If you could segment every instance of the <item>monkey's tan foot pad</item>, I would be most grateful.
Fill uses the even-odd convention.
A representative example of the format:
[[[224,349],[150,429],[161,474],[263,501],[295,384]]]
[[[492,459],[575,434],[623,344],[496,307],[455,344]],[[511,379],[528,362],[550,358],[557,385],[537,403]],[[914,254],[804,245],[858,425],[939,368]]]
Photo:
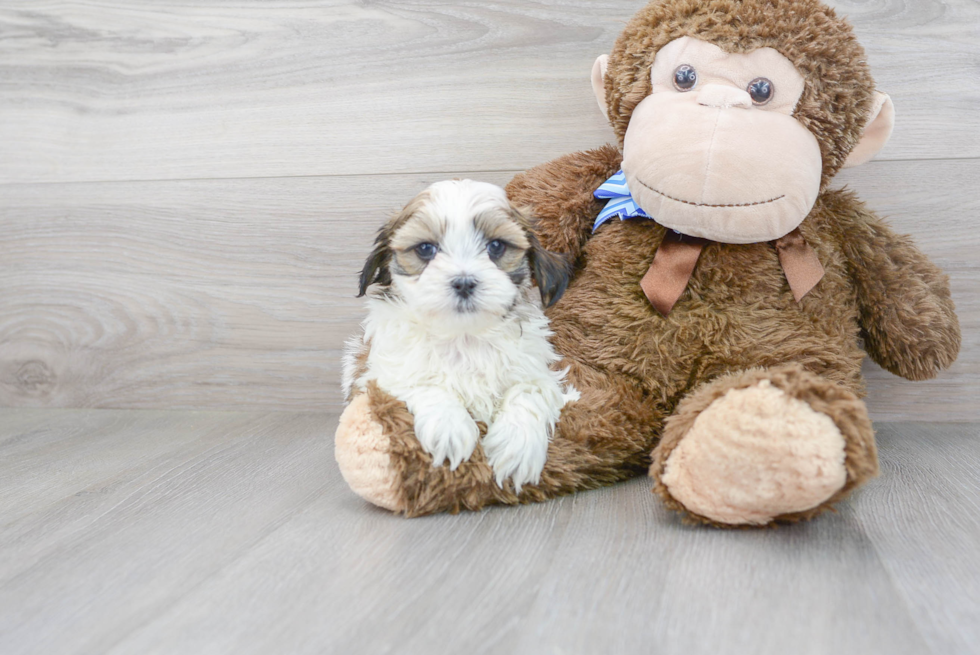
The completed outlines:
[[[776,520],[796,520],[817,514],[845,491],[877,470],[872,431],[862,404],[850,393],[829,382],[798,369],[783,369],[770,378],[767,371],[755,371],[722,379],[701,389],[669,419],[662,443],[655,452],[651,472],[657,480],[655,489],[673,508],[683,510],[697,520],[722,525],[763,525]],[[856,461],[847,466],[849,452],[856,453]],[[849,469],[856,467],[855,480],[849,480]],[[869,473],[866,460],[870,455],[873,471]]]
[[[335,437],[335,457],[344,479],[354,492],[372,504],[395,512],[404,511],[407,505],[400,477],[393,466],[390,451],[391,443],[380,424],[372,416],[368,394],[362,394],[355,397],[346,408],[341,416]]]

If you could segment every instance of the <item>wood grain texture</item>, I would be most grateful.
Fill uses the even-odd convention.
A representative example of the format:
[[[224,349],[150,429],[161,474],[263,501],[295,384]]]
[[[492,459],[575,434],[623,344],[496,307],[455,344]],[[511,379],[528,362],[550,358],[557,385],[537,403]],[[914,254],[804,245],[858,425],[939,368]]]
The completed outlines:
[[[354,177],[2,186],[5,209],[0,222],[0,406],[319,410],[340,407],[339,360],[344,339],[355,332],[363,315],[362,302],[356,298],[356,278],[377,227],[407,199],[433,181],[453,174]],[[973,225],[980,210],[980,200],[962,191],[980,176],[980,161],[875,162],[842,175],[842,180],[860,193],[900,231],[913,233],[923,249],[950,273],[964,333],[964,350],[954,367],[928,383],[909,383],[869,365],[870,406],[876,419],[968,420],[980,417],[980,298],[977,294],[980,269],[975,257],[980,241]],[[480,175],[495,184],[508,181],[510,172]]]
[[[774,531],[718,531],[682,525],[650,496],[648,479],[629,483],[630,496],[616,487],[580,503],[556,553],[552,570],[537,596],[516,653],[600,653],[824,653],[927,652],[926,644],[865,535],[841,520],[821,521]]]
[[[976,510],[980,495],[974,472],[980,464],[980,425],[881,424],[878,430],[884,474],[842,506],[840,514],[776,530],[723,531],[685,526],[661,507],[644,479],[539,505],[405,520],[368,506],[345,487],[331,455],[335,416],[249,413],[6,409],[0,417],[0,652],[12,655],[60,653],[457,653],[550,653],[779,654],[977,654],[980,575],[974,548],[980,533]]]
[[[877,437],[882,453],[882,474],[862,495],[860,502],[845,509],[844,517],[855,519],[881,557],[883,565],[902,593],[915,623],[936,653],[980,653],[980,559],[975,552],[980,526],[980,484],[975,457],[980,443],[980,426],[974,424],[957,426],[896,423],[879,427]],[[962,557],[967,549],[974,549],[974,556]]]
[[[612,137],[594,102],[588,80],[593,60],[609,49],[624,23],[644,1],[532,2],[501,0],[460,4],[449,0],[364,3],[333,0],[160,2],[142,6],[115,0],[97,3],[12,0],[0,13],[0,182],[139,180],[505,170],[524,169],[566,152],[599,145]],[[898,114],[897,130],[881,157],[894,160],[980,157],[980,6],[970,0],[876,1],[849,0],[832,3],[855,24],[880,88],[893,95]]]
[[[320,492],[332,479],[324,476],[325,431],[332,425],[324,416],[209,414],[119,413],[118,412],[36,413],[37,426],[22,433],[3,431],[0,483],[0,653],[103,652],[115,641],[159,613],[161,609],[242,554]],[[34,499],[35,488],[43,493],[43,499]]]

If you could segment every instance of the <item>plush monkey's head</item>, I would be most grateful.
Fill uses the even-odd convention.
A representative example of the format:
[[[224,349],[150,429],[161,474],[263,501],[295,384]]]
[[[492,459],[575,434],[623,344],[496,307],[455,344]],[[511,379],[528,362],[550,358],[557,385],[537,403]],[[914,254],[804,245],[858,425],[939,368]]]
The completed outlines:
[[[632,194],[640,206],[660,223],[683,233],[731,243],[746,243],[780,238],[800,224],[837,170],[869,160],[888,141],[895,113],[888,97],[875,91],[862,49],[847,22],[816,0],[654,0],[631,19],[609,55],[598,58],[593,69],[593,89],[623,148],[623,169]]]

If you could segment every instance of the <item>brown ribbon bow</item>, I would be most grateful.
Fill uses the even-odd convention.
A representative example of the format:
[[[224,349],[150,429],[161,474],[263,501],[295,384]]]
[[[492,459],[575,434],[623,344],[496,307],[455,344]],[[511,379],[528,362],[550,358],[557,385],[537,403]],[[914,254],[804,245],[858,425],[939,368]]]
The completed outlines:
[[[640,285],[651,304],[662,315],[667,316],[687,286],[701,252],[709,240],[701,238],[686,236],[672,230],[668,230],[647,272],[642,279]],[[797,303],[823,278],[824,270],[814,250],[807,243],[797,227],[791,232],[773,242],[786,277]]]

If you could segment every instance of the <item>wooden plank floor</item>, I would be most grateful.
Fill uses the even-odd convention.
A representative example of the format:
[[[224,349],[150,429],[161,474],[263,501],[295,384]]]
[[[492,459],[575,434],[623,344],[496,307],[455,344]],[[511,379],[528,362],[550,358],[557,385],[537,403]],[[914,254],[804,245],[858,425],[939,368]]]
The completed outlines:
[[[589,76],[595,56],[608,51],[624,23],[646,0],[530,1],[518,0],[400,0],[366,3],[349,0],[269,0],[262,2],[164,0],[160,2],[11,0],[0,5],[0,371],[0,406],[317,411],[340,408],[338,365],[340,349],[363,315],[353,284],[377,226],[426,184],[462,175],[504,184],[516,172],[570,151],[599,146],[614,139],[592,96]],[[874,162],[841,173],[833,184],[850,186],[900,231],[910,233],[950,276],[964,332],[964,349],[954,367],[929,383],[906,383],[869,364],[869,409],[878,420],[980,420],[980,232],[975,229],[980,210],[980,75],[980,6],[974,0],[836,0],[832,3],[854,23],[879,87],[892,94],[898,115],[894,137]]]
[[[777,530],[727,531],[686,527],[659,505],[644,479],[535,506],[405,520],[368,506],[346,489],[331,455],[336,416],[326,414],[0,409],[0,651],[6,655],[65,653],[528,653],[723,653],[950,654],[980,652],[980,484],[980,424],[878,424],[883,474],[833,515]]]

